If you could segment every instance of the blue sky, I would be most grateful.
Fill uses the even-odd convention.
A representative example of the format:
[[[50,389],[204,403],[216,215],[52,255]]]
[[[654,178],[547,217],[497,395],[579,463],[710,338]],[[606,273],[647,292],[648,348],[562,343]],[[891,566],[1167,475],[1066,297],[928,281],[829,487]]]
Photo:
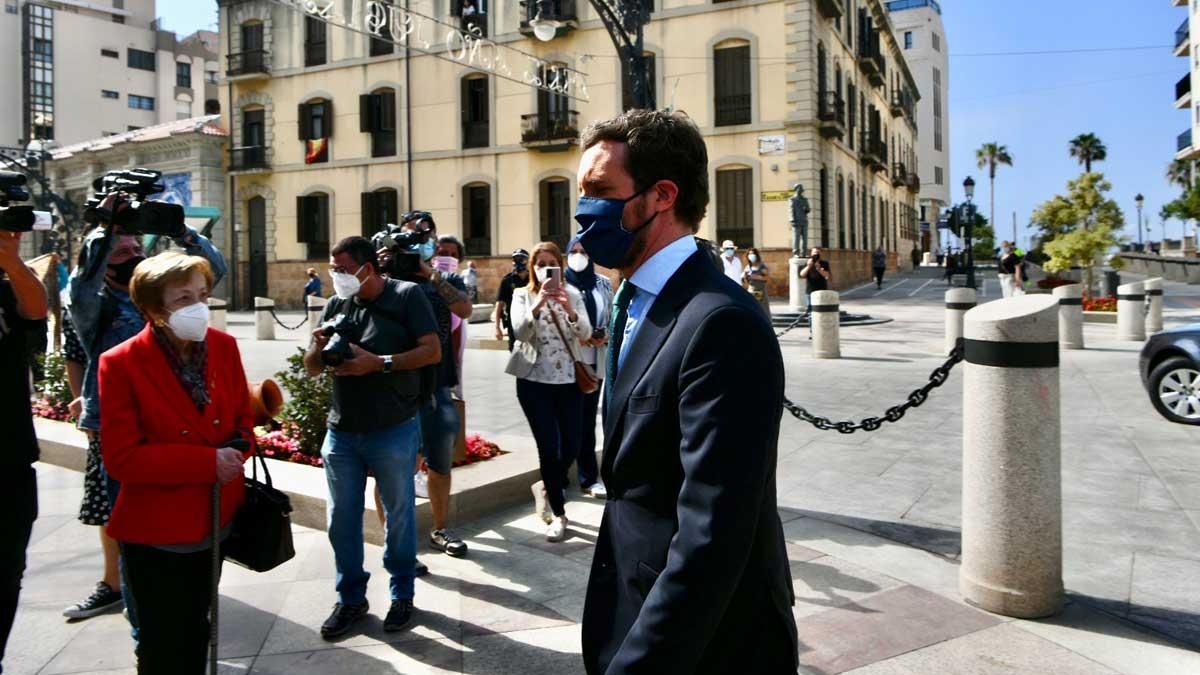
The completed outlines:
[[[1188,128],[1188,111],[1173,109],[1174,83],[1188,71],[1187,59],[1173,57],[1174,31],[1187,15],[1186,7],[1174,8],[1169,0],[941,0],[951,57],[949,102],[954,199],[962,199],[961,183],[968,173],[978,182],[976,201],[986,209],[988,194],[986,174],[975,167],[974,151],[984,142],[995,141],[1008,145],[1015,167],[1001,167],[997,178],[996,209],[999,236],[1011,236],[1012,213],[1016,211],[1021,241],[1026,240],[1029,214],[1040,203],[1065,190],[1067,181],[1083,170],[1067,154],[1068,141],[1079,133],[1094,132],[1107,144],[1110,160],[1097,166],[1113,183],[1112,195],[1126,212],[1127,234],[1136,241],[1134,196],[1140,191],[1146,198],[1145,217],[1156,240],[1163,236],[1157,211],[1178,193],[1162,176],[1175,151],[1177,135]],[[181,34],[216,25],[216,3],[209,0],[160,0],[158,8],[167,28]],[[1107,49],[1150,46],[1156,49],[1022,56],[971,56],[978,53],[1053,50]],[[1168,237],[1179,238],[1182,225],[1175,221],[1167,224]]]

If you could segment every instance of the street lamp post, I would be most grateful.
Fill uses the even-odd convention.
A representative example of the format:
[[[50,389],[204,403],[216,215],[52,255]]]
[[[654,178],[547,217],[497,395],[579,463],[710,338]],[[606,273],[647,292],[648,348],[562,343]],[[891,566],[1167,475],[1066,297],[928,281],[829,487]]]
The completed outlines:
[[[655,96],[650,82],[646,56],[644,50],[643,28],[650,18],[647,3],[642,0],[590,0],[590,4],[602,20],[630,78],[632,99],[634,108],[651,109],[656,108]],[[536,14],[529,24],[540,41],[550,41],[556,36],[559,28],[564,25],[556,5],[556,0],[536,0]]]
[[[1138,242],[1139,252],[1143,251],[1142,214],[1144,203],[1144,196],[1140,193],[1136,195],[1135,200],[1138,216],[1138,223],[1137,227],[1138,231]]]
[[[975,221],[975,208],[972,202],[974,194],[975,182],[969,175],[963,182],[966,200],[964,217],[966,221],[964,229],[965,235],[965,244],[967,251],[967,279],[966,284],[968,288],[977,289],[976,282],[973,248],[973,232]]]

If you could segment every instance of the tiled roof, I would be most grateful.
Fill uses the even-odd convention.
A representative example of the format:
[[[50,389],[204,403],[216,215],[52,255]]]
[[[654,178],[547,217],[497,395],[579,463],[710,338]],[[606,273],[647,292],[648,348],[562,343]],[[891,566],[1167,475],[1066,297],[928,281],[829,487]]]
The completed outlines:
[[[135,130],[51,149],[52,159],[66,159],[79,153],[105,150],[121,144],[144,142],[197,133],[209,136],[228,137],[229,132],[217,125],[220,115],[209,115],[168,122]]]

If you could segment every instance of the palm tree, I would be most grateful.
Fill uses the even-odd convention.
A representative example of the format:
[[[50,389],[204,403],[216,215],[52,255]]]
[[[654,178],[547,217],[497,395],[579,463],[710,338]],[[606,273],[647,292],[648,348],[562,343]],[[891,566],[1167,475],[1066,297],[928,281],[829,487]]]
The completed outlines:
[[[1087,173],[1092,173],[1092,163],[1107,160],[1107,149],[1103,142],[1093,133],[1084,133],[1071,140],[1069,150],[1070,156],[1075,158],[1084,166]]]
[[[983,144],[976,152],[977,164],[980,169],[987,168],[990,181],[989,193],[990,205],[989,223],[995,226],[994,184],[998,165],[1013,166],[1013,160],[1006,146],[992,142]]]
[[[1168,167],[1166,174],[1166,178],[1171,184],[1176,185],[1185,191],[1191,188],[1193,183],[1192,176],[1192,165],[1191,161],[1185,160],[1174,160]]]

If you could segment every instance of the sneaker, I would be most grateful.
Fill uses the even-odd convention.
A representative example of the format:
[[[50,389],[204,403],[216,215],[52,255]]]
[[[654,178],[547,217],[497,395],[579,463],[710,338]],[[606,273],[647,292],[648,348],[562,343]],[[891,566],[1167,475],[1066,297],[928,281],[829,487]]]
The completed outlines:
[[[428,499],[428,479],[427,475],[423,470],[414,476],[414,493],[416,497]]]
[[[607,499],[607,490],[605,485],[600,481],[596,482],[584,490],[585,495],[598,499]]]
[[[548,502],[545,488],[542,481],[538,481],[531,486],[531,490],[535,501],[535,513],[545,524],[550,524],[552,520],[552,514]]]
[[[429,574],[429,568],[422,562],[418,560],[415,565],[414,572],[414,577],[421,577],[425,576]]]
[[[358,605],[345,605],[341,603],[336,603],[331,614],[322,625],[320,629],[322,637],[327,640],[338,637],[347,633],[355,622],[367,615],[369,607],[369,603],[365,601]]]
[[[383,626],[386,632],[396,632],[405,629],[411,621],[414,611],[413,599],[397,600],[392,601],[390,608],[385,618]]]
[[[464,541],[446,529],[433,530],[430,534],[430,546],[435,549],[444,552],[453,557],[465,557],[467,553],[468,548]]]
[[[567,524],[568,522],[565,516],[554,518],[549,524],[546,531],[546,540],[550,542],[562,542],[566,537]]]
[[[82,602],[65,609],[62,614],[66,618],[76,620],[89,618],[106,612],[122,604],[123,600],[121,593],[116,591],[105,582],[100,580],[95,587],[92,593]]]

